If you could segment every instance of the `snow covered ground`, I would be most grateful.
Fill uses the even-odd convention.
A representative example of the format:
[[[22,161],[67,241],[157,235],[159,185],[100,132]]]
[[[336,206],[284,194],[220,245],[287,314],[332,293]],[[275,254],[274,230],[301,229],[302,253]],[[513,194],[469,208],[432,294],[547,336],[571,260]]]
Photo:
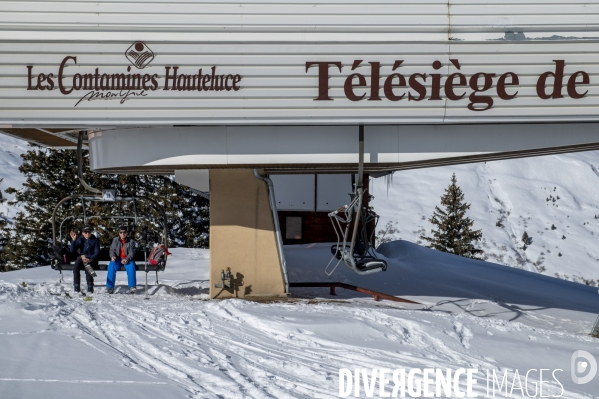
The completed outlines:
[[[485,370],[508,373],[508,395],[495,391],[495,397],[522,397],[517,378],[532,397],[539,397],[539,368],[556,370],[554,380],[546,371],[543,394],[571,398],[599,398],[599,377],[584,385],[574,384],[570,375],[572,353],[582,349],[599,358],[599,340],[588,335],[599,311],[598,289],[509,267],[465,259],[423,248],[403,240],[383,245],[380,250],[390,264],[387,272],[361,277],[341,265],[330,280],[349,283],[413,299],[422,305],[411,305],[387,301],[378,302],[352,291],[338,290],[338,296],[330,297],[327,289],[292,289],[292,299],[267,303],[233,299],[207,301],[209,250],[174,249],[166,271],[160,275],[160,285],[151,285],[145,301],[143,288],[135,295],[126,295],[126,273],[119,274],[117,295],[104,294],[105,272],[99,272],[93,301],[65,297],[64,292],[70,290],[71,276],[67,274],[65,284],[58,284],[58,273],[45,267],[0,274],[0,398],[188,398],[339,398],[339,370],[362,368],[414,369],[419,368],[479,368],[473,392],[487,398]],[[324,269],[330,257],[327,244],[285,247],[291,281],[325,281]],[[535,369],[526,382],[523,375],[530,369]],[[139,284],[143,283],[143,273],[138,273]]]
[[[334,398],[339,396],[339,369],[478,368],[476,394],[488,398],[485,372],[508,373],[508,392],[495,392],[495,397],[540,397],[540,368],[555,371],[556,380],[546,373],[543,395],[571,398],[599,398],[599,376],[583,386],[573,383],[571,357],[575,351],[585,350],[599,360],[599,340],[588,335],[599,313],[598,288],[567,281],[599,280],[599,249],[594,240],[599,231],[599,205],[595,203],[599,171],[599,152],[583,153],[398,172],[388,193],[383,179],[374,180],[375,210],[383,216],[379,228],[388,221],[397,222],[399,240],[378,248],[389,263],[388,272],[360,277],[341,265],[330,279],[322,272],[331,255],[326,244],[285,247],[291,281],[340,281],[411,299],[421,304],[411,305],[387,301],[377,302],[358,293],[338,289],[335,297],[328,296],[328,289],[293,289],[291,300],[267,303],[236,300],[208,301],[208,250],[175,249],[159,285],[152,284],[145,301],[143,288],[134,296],[125,295],[125,273],[118,274],[120,287],[115,296],[103,293],[104,272],[99,272],[93,301],[65,297],[73,278],[67,273],[65,284],[58,283],[58,273],[45,267],[0,274],[0,398],[156,398]],[[483,247],[490,263],[463,259],[414,245],[431,227],[427,221],[454,171],[471,207],[469,214],[484,234]],[[27,144],[0,134],[0,190],[18,186],[23,180],[17,169]],[[534,240],[524,252],[520,238],[525,230]]]

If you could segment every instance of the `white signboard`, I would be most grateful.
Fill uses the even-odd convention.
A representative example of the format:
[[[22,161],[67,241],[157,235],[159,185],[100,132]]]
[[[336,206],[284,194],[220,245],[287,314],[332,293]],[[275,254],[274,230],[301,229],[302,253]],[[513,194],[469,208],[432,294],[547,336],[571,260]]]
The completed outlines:
[[[9,2],[0,6],[3,35],[0,50],[0,124],[15,126],[142,126],[239,124],[243,125],[461,123],[556,121],[599,121],[599,53],[597,47],[598,7],[582,3],[551,1],[527,4],[486,1],[459,3],[431,0],[424,6],[401,0],[373,4],[359,1],[316,4],[307,1],[262,3],[244,0],[243,6],[195,0],[183,3],[123,2]],[[143,10],[143,19],[131,25],[132,12]]]

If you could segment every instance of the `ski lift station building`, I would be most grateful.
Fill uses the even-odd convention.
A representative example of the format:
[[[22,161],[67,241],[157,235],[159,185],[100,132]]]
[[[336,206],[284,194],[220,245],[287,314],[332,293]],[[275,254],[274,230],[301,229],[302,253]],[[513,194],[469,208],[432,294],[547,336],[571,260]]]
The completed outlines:
[[[373,3],[361,0],[293,1],[218,1],[186,0],[173,3],[153,0],[103,1],[70,0],[66,1],[0,1],[0,132],[53,148],[75,148],[79,132],[84,132],[92,170],[107,173],[175,175],[178,182],[210,194],[211,295],[217,295],[221,270],[230,267],[233,273],[245,281],[239,292],[226,291],[220,295],[279,295],[287,292],[284,258],[279,252],[281,243],[326,240],[333,231],[322,227],[323,216],[347,202],[351,186],[350,174],[358,172],[360,124],[364,139],[364,173],[376,177],[395,170],[599,149],[599,1],[500,0],[383,0]],[[262,176],[271,176],[277,209],[271,213],[269,186]]]

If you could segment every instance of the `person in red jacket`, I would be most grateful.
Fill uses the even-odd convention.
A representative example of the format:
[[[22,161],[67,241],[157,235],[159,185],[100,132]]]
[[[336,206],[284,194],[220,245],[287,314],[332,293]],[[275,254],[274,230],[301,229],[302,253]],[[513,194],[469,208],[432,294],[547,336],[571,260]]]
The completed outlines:
[[[111,258],[111,261],[108,266],[106,287],[109,294],[113,294],[116,281],[116,273],[123,264],[127,272],[129,293],[133,295],[136,291],[136,266],[134,261],[136,242],[128,236],[127,226],[121,226],[119,229],[119,236],[114,238],[111,244],[109,254]]]

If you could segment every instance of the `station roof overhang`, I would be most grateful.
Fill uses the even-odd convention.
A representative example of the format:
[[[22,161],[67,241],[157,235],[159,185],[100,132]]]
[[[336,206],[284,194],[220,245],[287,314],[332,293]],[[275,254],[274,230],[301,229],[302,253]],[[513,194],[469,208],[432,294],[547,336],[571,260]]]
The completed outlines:
[[[220,164],[184,165],[151,165],[116,167],[94,170],[99,173],[161,175],[174,175],[176,170],[205,169],[261,169],[267,174],[332,174],[355,173],[358,167],[356,163],[343,163],[341,164],[235,164],[224,165]],[[514,151],[492,154],[485,154],[446,158],[421,160],[413,162],[365,164],[363,171],[373,177],[380,177],[396,171],[483,162],[504,160],[520,158],[599,150],[599,143],[586,144],[529,150]]]
[[[29,142],[40,146],[61,149],[77,149],[77,136],[80,130],[82,129],[48,127],[28,127],[24,128],[12,127],[12,125],[0,125],[0,133]],[[85,144],[87,144],[87,137],[85,137]]]
[[[549,138],[552,132],[587,131],[586,135],[576,139],[542,140],[529,148],[519,148],[507,146],[494,152],[480,146],[466,150],[459,155],[455,150],[460,146],[454,146],[453,152],[439,157],[423,157],[419,159],[400,159],[396,162],[366,162],[364,170],[372,176],[382,176],[394,171],[500,160],[595,150],[599,150],[599,136],[593,133],[598,123],[586,123],[546,124],[506,124],[503,130],[515,133],[517,140],[525,140],[525,136],[535,130],[544,130]],[[260,169],[269,174],[309,174],[332,173],[354,173],[358,163],[350,162],[335,162],[333,157],[330,162],[306,162],[296,161],[287,163],[263,162],[263,157],[255,156],[242,163],[231,162],[225,163],[221,162],[181,163],[172,158],[173,162],[169,162],[168,158],[157,162],[139,162],[126,165],[100,162],[93,170],[100,173],[164,175],[174,175],[176,170],[207,169]],[[146,133],[157,129],[150,127],[138,127],[121,130],[114,126],[100,128],[86,126],[76,127],[19,127],[0,125],[0,133],[24,140],[44,147],[76,150],[79,132],[83,132],[83,145],[88,148],[90,137],[116,133],[123,135],[125,131],[136,132],[140,135],[133,140],[140,142]],[[466,131],[483,127],[487,130],[497,129],[499,125],[454,125],[451,130],[439,125],[435,129],[444,129],[438,137],[447,137],[448,143],[452,143],[451,132]],[[200,140],[196,143],[189,142],[189,137],[177,139],[176,135],[169,136],[171,145],[177,140],[182,140],[197,148],[203,148],[204,144]],[[406,131],[427,129],[421,125],[397,125],[388,127]],[[185,130],[198,129],[197,135],[201,135],[206,126],[185,126]],[[133,148],[128,140],[116,145],[120,147]],[[258,143],[265,138],[258,135],[252,141]],[[350,130],[358,126],[352,125],[340,128]],[[162,129],[180,129],[182,127],[170,126]],[[447,148],[452,144],[446,144],[438,148]],[[332,136],[328,141],[334,141],[339,139]],[[403,151],[401,142],[398,151]],[[279,126],[283,131],[287,126]],[[113,153],[114,149],[105,152]],[[221,152],[231,151],[227,149]],[[199,150],[198,155],[203,151]]]
[[[319,126],[177,126],[114,128],[86,130],[84,138],[89,147],[93,171],[103,173],[173,175],[177,170],[212,169],[260,169],[270,174],[350,173],[356,172],[358,155],[357,125]],[[393,171],[491,161],[585,151],[599,150],[598,123],[586,123],[426,125],[405,125],[365,126],[365,172],[375,176],[381,176]],[[40,133],[51,136],[64,135],[69,143],[62,148],[75,148],[79,130],[63,131],[50,134],[44,129]]]

